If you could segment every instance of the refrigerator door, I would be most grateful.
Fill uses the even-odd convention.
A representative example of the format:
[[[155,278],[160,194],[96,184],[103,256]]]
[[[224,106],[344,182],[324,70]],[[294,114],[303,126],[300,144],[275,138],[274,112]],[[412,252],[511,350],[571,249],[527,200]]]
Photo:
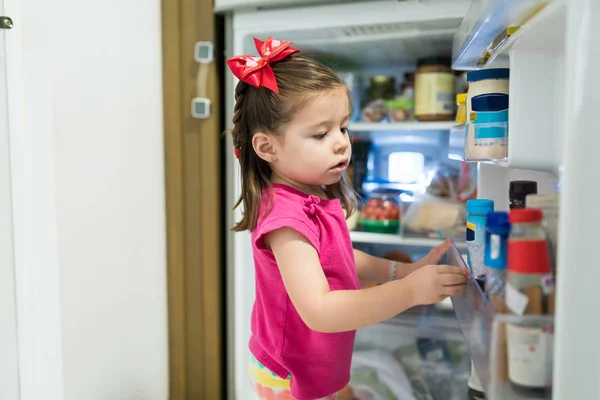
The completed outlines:
[[[7,88],[6,71],[5,32],[11,32],[0,27],[0,321],[2,321],[2,329],[0,329],[0,363],[0,399],[19,399],[19,367],[17,347],[17,329],[15,271],[13,239],[11,188],[11,177],[8,121]],[[3,1],[0,0],[0,18],[3,18]],[[4,26],[9,26],[8,19]]]
[[[600,32],[600,27],[597,23],[600,17],[600,3],[592,0],[568,0],[566,38],[566,85],[564,137],[564,172],[562,179],[560,203],[559,240],[554,378],[554,399],[560,400],[573,398],[588,399],[600,399],[600,343],[597,333],[600,329],[598,314],[599,301],[597,297],[600,272],[598,265],[598,245],[597,232],[600,225],[600,209],[598,205],[600,190],[596,184],[600,179],[600,169],[597,164],[600,137],[597,133],[600,83],[600,77],[597,72],[600,68],[600,54],[597,43]]]

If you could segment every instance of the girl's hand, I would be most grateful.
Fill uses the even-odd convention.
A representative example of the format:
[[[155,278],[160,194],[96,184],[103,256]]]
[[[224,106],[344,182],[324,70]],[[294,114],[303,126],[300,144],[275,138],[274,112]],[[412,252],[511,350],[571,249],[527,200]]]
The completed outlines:
[[[415,262],[408,265],[411,273],[425,266],[430,265],[436,265],[440,260],[450,249],[452,245],[451,239],[447,239],[442,243],[433,248],[428,254],[421,259]]]
[[[462,293],[468,280],[469,272],[466,268],[446,265],[427,265],[413,272],[405,278],[409,286],[413,300],[416,305],[422,305],[433,304],[441,301],[447,297]]]

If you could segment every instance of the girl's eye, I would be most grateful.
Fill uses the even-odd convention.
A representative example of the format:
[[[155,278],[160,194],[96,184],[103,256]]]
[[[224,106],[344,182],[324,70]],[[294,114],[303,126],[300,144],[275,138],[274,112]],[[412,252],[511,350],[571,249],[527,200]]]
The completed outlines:
[[[348,134],[349,132],[349,131],[348,127],[344,127],[339,130],[344,134]]]
[[[314,136],[317,140],[321,140],[321,139],[325,138],[326,134],[327,135],[326,131],[325,133],[321,133]]]

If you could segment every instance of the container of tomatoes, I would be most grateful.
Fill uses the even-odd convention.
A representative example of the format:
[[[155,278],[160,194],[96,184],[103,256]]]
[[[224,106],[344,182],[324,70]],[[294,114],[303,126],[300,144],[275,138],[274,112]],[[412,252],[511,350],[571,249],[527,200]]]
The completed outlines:
[[[388,233],[393,234],[398,233],[400,225],[401,211],[398,192],[394,191],[374,191],[371,195],[361,209],[358,224],[361,230],[369,232],[382,233]]]

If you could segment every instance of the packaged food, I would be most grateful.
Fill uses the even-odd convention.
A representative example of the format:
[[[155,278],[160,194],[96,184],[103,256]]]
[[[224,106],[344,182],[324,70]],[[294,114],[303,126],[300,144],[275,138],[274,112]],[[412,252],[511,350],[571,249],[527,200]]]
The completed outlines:
[[[360,216],[358,222],[359,227],[364,231],[380,233],[397,233],[400,225],[401,213],[399,200],[397,191],[386,191],[382,190],[373,192],[364,206],[360,209]]]
[[[459,182],[459,177],[460,173],[458,169],[453,166],[446,164],[441,164],[437,169],[426,190],[427,193],[442,198],[451,198],[453,199],[457,197]]]
[[[473,165],[466,162],[460,162],[460,172],[458,184],[457,195],[456,199],[461,202],[465,203],[469,200],[477,198],[477,167]]]
[[[373,101],[369,102],[363,109],[361,115],[363,122],[381,122],[388,119],[388,109],[385,100],[380,99]]]
[[[398,98],[391,100],[386,101],[386,105],[388,110],[388,114],[390,122],[403,122],[411,120],[413,112],[414,104],[413,99],[406,97],[398,97]]]
[[[465,161],[501,161],[506,160],[508,153],[508,119],[509,69],[503,68],[501,69],[487,69],[468,72],[467,77],[469,84],[466,103],[467,115],[467,137],[465,147]]]
[[[465,216],[464,209],[464,205],[451,199],[445,199],[427,194],[418,194],[410,201],[403,203],[403,235],[409,236],[430,237],[454,237],[457,231],[464,231]]]
[[[453,119],[455,108],[454,100],[455,92],[455,77],[450,66],[451,65],[450,58],[446,57],[431,57],[418,60],[415,75],[415,118],[421,121],[448,121]]]

